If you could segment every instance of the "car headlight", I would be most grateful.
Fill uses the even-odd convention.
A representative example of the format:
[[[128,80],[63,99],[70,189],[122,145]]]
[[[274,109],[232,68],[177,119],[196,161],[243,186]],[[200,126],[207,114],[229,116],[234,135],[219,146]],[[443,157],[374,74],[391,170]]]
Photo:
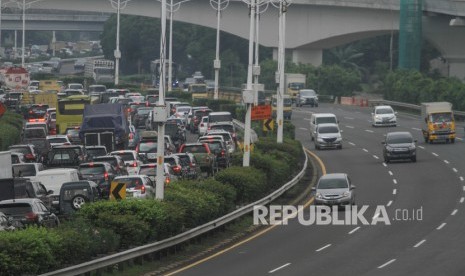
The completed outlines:
[[[390,152],[394,149],[393,148],[389,146],[386,146],[386,150]]]
[[[318,199],[322,199],[323,197],[321,193],[316,193],[316,198]]]
[[[377,115],[375,115],[375,120],[380,120],[381,118],[381,116]]]
[[[336,142],[340,142],[342,139],[343,138],[340,137],[336,138]]]
[[[319,142],[323,142],[324,140],[322,138],[318,137],[317,140]]]
[[[346,191],[343,193],[343,197],[349,197],[350,195],[350,191]]]

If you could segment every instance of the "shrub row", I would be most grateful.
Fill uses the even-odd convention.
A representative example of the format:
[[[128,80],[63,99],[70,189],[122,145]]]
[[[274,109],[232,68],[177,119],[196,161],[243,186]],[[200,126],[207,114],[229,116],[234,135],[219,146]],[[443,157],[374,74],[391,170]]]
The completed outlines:
[[[9,146],[17,143],[20,141],[20,137],[22,126],[22,119],[21,115],[13,112],[7,111],[0,119],[0,133],[3,133],[0,137],[0,146],[1,150],[6,150]]]
[[[256,145],[251,155],[251,167],[246,168],[235,166],[225,169],[208,179],[173,182],[165,189],[165,201],[144,200],[102,201],[84,206],[81,210],[58,228],[50,229],[32,227],[23,231],[11,232],[0,232],[0,275],[38,274],[85,261],[97,256],[167,238],[222,216],[235,209],[235,207],[255,201],[289,180],[301,162],[302,150],[299,142],[286,139],[284,144],[278,144],[271,138],[262,138]],[[241,154],[234,154],[234,163],[242,165]]]

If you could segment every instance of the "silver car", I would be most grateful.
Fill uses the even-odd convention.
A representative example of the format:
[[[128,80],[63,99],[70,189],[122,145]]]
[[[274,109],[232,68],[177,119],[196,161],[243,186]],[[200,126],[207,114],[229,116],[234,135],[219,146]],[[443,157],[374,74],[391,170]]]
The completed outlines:
[[[311,189],[315,192],[315,205],[327,205],[331,206],[336,205],[340,206],[345,205],[355,205],[355,186],[351,184],[351,181],[347,174],[343,173],[332,173],[321,176],[316,186]]]
[[[330,148],[342,149],[342,137],[341,132],[338,125],[334,123],[323,123],[318,125],[316,129],[314,141],[315,145],[315,149]]]

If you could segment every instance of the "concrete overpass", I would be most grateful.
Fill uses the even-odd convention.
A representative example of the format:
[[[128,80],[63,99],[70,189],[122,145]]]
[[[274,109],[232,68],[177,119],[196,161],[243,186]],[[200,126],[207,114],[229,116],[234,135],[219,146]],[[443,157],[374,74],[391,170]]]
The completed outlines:
[[[292,61],[319,65],[322,61],[322,50],[344,44],[361,39],[389,33],[393,30],[397,31],[399,27],[399,0],[294,0],[287,13],[286,38],[286,48],[292,51]],[[460,16],[465,16],[465,0],[424,0],[423,36],[435,45],[449,63],[450,69],[450,75],[465,79],[465,27],[449,27],[450,19]],[[210,27],[216,29],[216,13],[211,7],[208,0],[193,0],[182,4],[178,12],[174,16],[174,20]],[[248,39],[248,7],[241,0],[231,0],[230,5],[223,13],[221,22],[222,30]],[[86,12],[114,12],[108,0],[44,0],[34,4],[34,8],[57,10],[68,10]],[[261,16],[260,27],[260,43],[265,46],[272,47],[277,47],[278,37],[278,10],[270,6]],[[152,17],[160,17],[160,2],[153,0],[132,0],[122,12],[128,14]]]

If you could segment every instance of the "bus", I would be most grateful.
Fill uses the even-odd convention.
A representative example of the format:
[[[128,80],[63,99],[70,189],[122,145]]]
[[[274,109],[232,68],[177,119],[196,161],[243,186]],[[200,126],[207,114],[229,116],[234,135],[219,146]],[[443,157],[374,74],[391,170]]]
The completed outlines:
[[[83,113],[84,109],[84,106],[91,103],[91,98],[87,95],[73,95],[58,101],[56,112],[56,130],[57,134],[64,134],[67,128],[81,127],[82,122]]]
[[[208,92],[207,87],[205,83],[195,83],[189,85],[188,92],[191,93],[192,97],[192,100],[199,99],[203,99],[208,98]]]
[[[155,88],[159,86],[160,78],[160,61],[158,58],[157,60],[151,61],[150,69],[151,69],[152,80],[152,84]],[[177,79],[178,65],[174,62],[172,62],[172,87],[178,87],[179,83]],[[165,63],[165,82],[166,86],[168,84],[169,70],[169,64],[170,60],[166,58]]]

